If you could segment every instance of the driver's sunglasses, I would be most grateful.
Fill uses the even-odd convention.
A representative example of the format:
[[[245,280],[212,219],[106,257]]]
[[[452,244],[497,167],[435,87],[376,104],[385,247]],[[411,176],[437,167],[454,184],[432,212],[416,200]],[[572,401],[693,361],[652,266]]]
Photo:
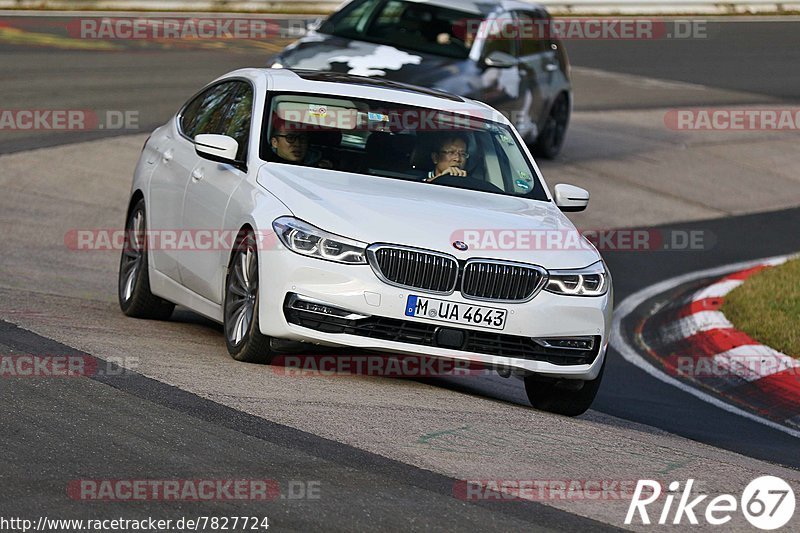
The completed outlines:
[[[293,134],[278,134],[274,136],[279,137],[283,137],[290,144],[294,144],[298,142],[305,143],[303,142],[308,142],[308,136],[304,134],[297,134],[291,133]]]
[[[438,153],[444,154],[450,158],[454,158],[458,155],[464,159],[469,159],[470,153],[466,151],[454,150],[443,150]]]

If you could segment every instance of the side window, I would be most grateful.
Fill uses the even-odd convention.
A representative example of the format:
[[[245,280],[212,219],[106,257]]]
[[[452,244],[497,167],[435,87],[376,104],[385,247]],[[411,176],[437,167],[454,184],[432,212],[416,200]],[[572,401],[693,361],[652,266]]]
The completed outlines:
[[[489,55],[493,52],[499,51],[512,55],[516,55],[515,39],[517,32],[513,16],[509,13],[502,13],[495,18],[487,21],[485,40],[483,52],[483,58]]]
[[[516,12],[518,19],[518,33],[520,40],[520,57],[529,56],[543,52],[546,48],[548,43],[547,34],[551,31],[550,20],[544,12],[530,12]]]
[[[196,122],[198,113],[205,98],[206,93],[204,92],[196,97],[184,107],[180,120],[180,128],[182,132],[190,138],[194,138],[193,124]]]
[[[240,161],[245,161],[247,154],[247,148],[249,140],[250,127],[252,111],[253,93],[251,85],[246,82],[236,82],[237,91],[232,97],[230,106],[225,116],[222,121],[222,134],[227,135],[233,138],[237,141],[239,146],[236,159]]]
[[[222,133],[221,128],[222,119],[227,109],[230,98],[238,88],[237,82],[220,83],[211,87],[199,95],[186,106],[181,117],[181,128],[184,134],[193,140],[197,134]]]

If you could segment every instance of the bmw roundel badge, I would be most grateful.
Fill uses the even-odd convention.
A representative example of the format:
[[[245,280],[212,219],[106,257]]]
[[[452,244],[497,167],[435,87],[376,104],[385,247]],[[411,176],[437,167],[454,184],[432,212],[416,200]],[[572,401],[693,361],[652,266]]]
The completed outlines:
[[[452,244],[454,248],[455,248],[460,251],[465,251],[468,249],[468,245],[462,241],[454,241]]]

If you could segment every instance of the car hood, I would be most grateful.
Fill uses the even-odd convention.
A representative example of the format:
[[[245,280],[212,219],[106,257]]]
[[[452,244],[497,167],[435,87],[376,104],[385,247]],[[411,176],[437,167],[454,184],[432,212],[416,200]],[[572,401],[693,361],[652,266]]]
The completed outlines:
[[[580,268],[600,260],[598,252],[576,233],[575,227],[552,202],[538,201],[409,181],[281,164],[265,164],[259,171],[257,181],[286,205],[293,215],[324,230],[370,244],[379,242],[398,244],[447,252],[459,258],[486,257],[539,264],[547,268]],[[533,232],[557,240],[545,245],[535,245],[532,238],[528,245],[522,236]],[[452,244],[460,239],[472,245],[468,251],[457,251]],[[575,246],[575,238],[580,239],[580,246]],[[501,238],[500,231],[506,231],[506,237]]]
[[[409,50],[404,50],[388,45],[349,39],[313,32],[290,45],[282,51],[276,59],[285,67],[290,68],[319,70],[378,77],[384,79],[428,87],[436,87],[439,82],[461,74],[473,64],[465,59],[452,58]]]

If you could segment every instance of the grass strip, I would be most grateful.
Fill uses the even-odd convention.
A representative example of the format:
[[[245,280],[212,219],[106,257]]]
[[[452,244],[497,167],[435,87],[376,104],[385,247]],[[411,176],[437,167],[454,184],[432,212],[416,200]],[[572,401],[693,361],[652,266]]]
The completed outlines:
[[[793,259],[781,265],[767,268],[752,276],[725,297],[722,311],[735,327],[761,343],[790,356],[800,359],[800,259]]]

